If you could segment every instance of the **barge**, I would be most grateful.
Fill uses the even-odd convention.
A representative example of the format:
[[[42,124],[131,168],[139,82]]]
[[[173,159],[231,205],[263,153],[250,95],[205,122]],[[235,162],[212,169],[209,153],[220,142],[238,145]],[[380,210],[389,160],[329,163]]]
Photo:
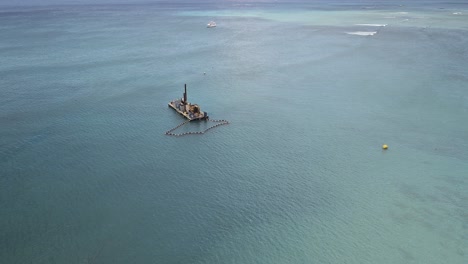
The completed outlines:
[[[187,101],[187,90],[186,85],[185,83],[183,97],[179,99],[176,99],[168,103],[168,106],[172,108],[177,112],[186,118],[190,121],[197,120],[201,120],[208,119],[208,115],[207,112],[203,112],[200,107],[196,104],[192,104]]]

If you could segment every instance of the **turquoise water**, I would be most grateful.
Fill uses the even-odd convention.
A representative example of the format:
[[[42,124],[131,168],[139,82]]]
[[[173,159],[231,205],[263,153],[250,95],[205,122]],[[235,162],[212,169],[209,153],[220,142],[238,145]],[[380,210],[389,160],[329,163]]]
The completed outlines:
[[[185,4],[173,4],[11,7],[0,10],[0,230],[0,263],[467,263],[468,221],[468,6],[460,4],[400,5],[242,4]],[[185,120],[166,106],[167,102],[182,95],[184,82],[188,85],[189,100],[197,103],[215,119],[228,119],[231,124],[212,130],[201,136],[169,137],[163,133]],[[206,123],[191,123],[177,131],[201,131]],[[218,28],[206,29],[206,22],[216,20]],[[389,150],[381,151],[381,144],[389,144]]]

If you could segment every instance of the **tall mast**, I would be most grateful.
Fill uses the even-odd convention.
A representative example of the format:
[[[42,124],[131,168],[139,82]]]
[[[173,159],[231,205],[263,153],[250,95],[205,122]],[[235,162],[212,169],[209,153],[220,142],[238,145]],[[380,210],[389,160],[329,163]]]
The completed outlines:
[[[187,94],[186,83],[184,86],[184,103],[187,104]]]

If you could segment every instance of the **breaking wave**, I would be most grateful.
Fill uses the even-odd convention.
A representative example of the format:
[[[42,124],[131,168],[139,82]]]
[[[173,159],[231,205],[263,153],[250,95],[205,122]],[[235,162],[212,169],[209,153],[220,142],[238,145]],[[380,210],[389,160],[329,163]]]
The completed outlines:
[[[365,31],[357,31],[355,32],[346,32],[346,34],[352,35],[367,36],[372,36],[376,34],[378,32],[374,31],[369,32]]]
[[[355,25],[360,26],[364,26],[379,27],[384,27],[388,25],[386,24],[356,24]]]

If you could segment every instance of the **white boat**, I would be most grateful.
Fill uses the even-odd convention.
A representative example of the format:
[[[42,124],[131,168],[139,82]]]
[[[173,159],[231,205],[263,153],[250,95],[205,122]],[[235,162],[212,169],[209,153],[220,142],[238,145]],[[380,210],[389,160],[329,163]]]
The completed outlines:
[[[217,22],[211,21],[207,24],[207,28],[211,28],[216,27],[216,23]]]

